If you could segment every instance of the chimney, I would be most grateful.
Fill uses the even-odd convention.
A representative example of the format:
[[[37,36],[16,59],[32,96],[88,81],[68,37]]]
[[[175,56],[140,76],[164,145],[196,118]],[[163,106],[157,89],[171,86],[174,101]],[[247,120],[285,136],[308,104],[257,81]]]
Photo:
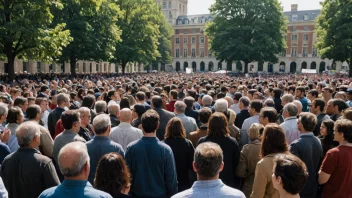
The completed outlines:
[[[298,9],[298,4],[291,4],[291,11],[297,11]]]

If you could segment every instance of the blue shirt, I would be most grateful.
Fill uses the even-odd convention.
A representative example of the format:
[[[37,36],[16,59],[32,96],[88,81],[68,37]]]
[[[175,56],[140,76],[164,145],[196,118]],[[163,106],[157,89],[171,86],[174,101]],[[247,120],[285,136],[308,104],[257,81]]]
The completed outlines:
[[[176,170],[173,153],[170,147],[160,141],[155,137],[142,137],[142,138],[131,143],[127,146],[125,158],[130,170],[132,176],[131,187],[131,192],[133,196],[148,197],[170,197],[176,193],[177,193],[177,181]]]
[[[179,193],[172,197],[173,198],[226,198],[246,198],[244,194],[240,191],[230,187],[226,185],[220,179],[217,179],[213,180],[208,180],[198,181],[194,182],[192,188],[185,191]]]
[[[302,111],[305,112],[309,112],[309,102],[307,98],[305,97],[301,98],[299,100],[302,104]]]
[[[91,184],[87,181],[79,180],[64,180],[61,184],[55,187],[50,188],[44,191],[40,194],[39,198],[61,198],[66,197],[83,198],[111,198],[113,197],[109,194],[99,190],[94,189]]]
[[[103,136],[96,136],[91,140],[86,143],[89,156],[90,156],[90,173],[88,179],[89,182],[93,183],[97,166],[100,159],[106,154],[113,152],[119,153],[123,158],[124,156],[124,151],[121,145],[112,141],[112,140],[107,137]]]

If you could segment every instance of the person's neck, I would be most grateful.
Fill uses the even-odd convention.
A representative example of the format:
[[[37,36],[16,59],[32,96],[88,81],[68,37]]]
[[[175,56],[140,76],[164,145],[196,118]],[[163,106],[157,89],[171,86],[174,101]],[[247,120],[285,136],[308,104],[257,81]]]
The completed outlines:
[[[156,131],[155,131],[151,133],[145,133],[144,131],[144,137],[156,137]]]
[[[84,128],[88,128],[86,127],[90,124],[82,124],[81,122],[81,127]]]
[[[66,177],[65,175],[64,179],[66,180],[77,181],[87,181],[88,179],[85,175],[81,174],[80,175],[72,177]]]
[[[108,131],[102,134],[96,134],[96,136],[101,137],[109,137],[110,132]]]
[[[64,105],[56,105],[59,107],[63,109],[67,106]]]
[[[310,132],[312,131],[306,131],[305,129],[299,132],[302,134],[305,134]]]
[[[339,145],[341,146],[345,146],[352,147],[352,143],[347,142],[346,140],[341,140],[343,141],[339,141]]]
[[[257,112],[255,112],[251,114],[251,118],[252,117],[260,114]]]
[[[40,118],[38,119],[35,118],[28,121],[33,121],[34,122],[39,123],[41,119]]]
[[[213,177],[209,178],[204,177],[198,174],[197,175],[197,181],[207,181],[219,179],[219,174]]]
[[[120,123],[131,124],[131,121],[124,121],[120,120]]]
[[[208,127],[208,123],[202,123],[201,127]]]
[[[280,198],[298,198],[301,196],[298,194],[293,195],[283,190],[279,190]]]

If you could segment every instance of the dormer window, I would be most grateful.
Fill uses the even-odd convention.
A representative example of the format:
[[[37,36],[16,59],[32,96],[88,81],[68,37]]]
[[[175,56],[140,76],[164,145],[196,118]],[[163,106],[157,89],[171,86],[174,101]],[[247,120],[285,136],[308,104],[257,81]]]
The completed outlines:
[[[304,19],[305,21],[309,20],[309,15],[307,14],[304,15]]]
[[[296,15],[292,15],[292,21],[297,21],[298,20],[298,16]]]

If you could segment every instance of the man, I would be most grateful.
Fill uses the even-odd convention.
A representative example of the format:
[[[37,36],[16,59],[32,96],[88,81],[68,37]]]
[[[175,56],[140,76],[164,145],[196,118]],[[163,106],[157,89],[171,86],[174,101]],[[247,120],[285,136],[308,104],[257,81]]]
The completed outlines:
[[[229,92],[225,95],[230,97],[233,98],[235,93],[237,89],[238,88],[234,85],[232,85],[229,90]]]
[[[50,90],[48,86],[45,85],[41,86],[40,91],[40,92],[37,97],[43,97],[49,99]]]
[[[296,105],[292,103],[289,103],[285,105],[283,109],[282,116],[284,117],[284,121],[280,126],[283,130],[285,132],[285,136],[288,144],[290,144],[294,141],[298,139],[300,135],[297,124],[297,117],[298,109]]]
[[[120,108],[118,104],[114,103],[113,103],[108,106],[108,111],[111,123],[111,126],[112,128],[118,126],[120,124],[120,120],[118,119],[120,112]]]
[[[41,134],[40,139],[40,146],[39,148],[42,154],[50,158],[52,158],[53,148],[53,140],[48,130],[44,127],[40,125],[39,124],[39,123],[41,119],[41,110],[39,105],[33,105],[28,107],[26,112],[27,114],[28,121],[32,121],[32,122],[37,124],[40,129]]]
[[[276,108],[268,107],[264,107],[266,108],[262,108],[259,115],[259,123],[263,125],[264,126],[265,126],[270,123],[276,123],[278,115],[276,110],[274,109]]]
[[[344,91],[340,91],[336,93],[334,97],[336,99],[340,99],[344,101],[347,101],[347,95]]]
[[[248,109],[250,102],[249,98],[247,97],[241,97],[239,101],[240,105],[239,106],[241,111],[236,116],[235,122],[235,126],[241,129],[243,124],[244,120],[250,117],[250,115]]]
[[[313,89],[309,91],[308,94],[307,98],[312,102],[313,100],[317,99],[319,94],[317,90],[315,89]]]
[[[46,189],[60,184],[56,171],[51,159],[41,154],[37,149],[40,145],[40,129],[38,125],[32,122],[25,122],[19,126],[16,132],[17,141],[20,147],[17,151],[7,156],[2,164],[1,170],[4,183],[10,198],[36,198]]]
[[[25,116],[26,119],[26,111],[28,107],[28,102],[27,98],[21,97],[17,97],[14,101],[14,102],[13,106],[15,107],[19,107],[22,111],[22,112]]]
[[[348,96],[347,97],[347,102],[346,102],[349,107],[352,107],[352,88],[348,88],[347,91]]]
[[[236,115],[241,112],[239,105],[240,105],[239,101],[242,96],[243,95],[239,92],[237,92],[234,94],[233,101],[235,103],[228,108],[233,109],[231,110],[235,111]]]
[[[322,94],[325,104],[328,104],[329,100],[333,99],[332,98],[333,93],[333,89],[329,87],[324,87],[322,93]]]
[[[170,100],[168,104],[166,105],[166,109],[170,112],[174,112],[175,107],[174,106],[177,100],[177,98],[178,92],[175,90],[171,90],[169,94],[169,100]]]
[[[198,125],[199,127],[200,125],[200,121],[198,120],[199,118],[199,112],[195,110],[193,110],[193,106],[194,102],[195,101],[193,97],[187,96],[189,97],[184,98],[183,101],[186,105],[187,106],[185,111],[185,115],[189,117],[191,117],[195,119]]]
[[[294,101],[294,96],[291,94],[286,94],[281,97],[281,101],[282,109],[286,104],[291,103]],[[278,123],[280,124],[284,122],[284,119],[282,115],[282,112],[277,112],[280,113],[278,119]]]
[[[97,115],[101,114],[105,114],[105,113],[107,109],[107,103],[104,101],[97,101],[95,104],[95,108]]]
[[[55,187],[50,188],[41,193],[39,197],[42,198],[48,198],[69,197],[100,198],[112,198],[109,194],[99,190],[94,189],[90,182],[87,181],[90,171],[89,154],[88,156],[87,148],[85,144],[80,142],[73,142],[66,145],[61,149],[58,157],[60,170],[65,178],[62,184]]]
[[[70,105],[70,100],[68,96],[62,93],[61,93],[57,95],[57,106],[53,111],[49,113],[48,120],[48,128],[50,133],[52,137],[54,137],[55,131],[55,127],[57,122],[60,118],[62,114],[65,110],[65,107],[69,107]]]
[[[247,118],[243,123],[240,134],[240,140],[239,145],[241,149],[244,145],[251,143],[248,135],[248,130],[253,123],[259,123],[259,114],[262,108],[263,108],[263,104],[262,101],[258,100],[254,100],[250,102],[249,111],[249,113],[251,117]]]
[[[213,102],[213,98],[209,95],[204,95],[202,99],[202,104],[203,104],[202,108],[206,107],[211,109],[214,114],[214,109],[212,104]]]
[[[300,197],[315,197],[316,192],[318,187],[317,173],[323,152],[323,150],[319,139],[313,135],[313,131],[316,125],[317,121],[316,116],[311,113],[301,113],[298,122],[298,129],[301,134],[299,138],[290,145],[290,152],[298,157],[306,164],[309,174],[307,181],[304,188],[300,193]]]
[[[305,88],[303,87],[297,87],[295,93],[296,98],[302,103],[302,111],[305,112],[309,112],[309,102],[307,98],[305,96]]]
[[[118,92],[119,91],[114,90],[110,90],[107,95],[107,96],[110,100],[107,105],[108,106],[112,104],[119,104],[120,102],[120,96]]]
[[[108,153],[113,152],[119,153],[120,155],[124,157],[124,151],[121,145],[117,143],[116,143],[110,139],[109,138],[111,128],[111,124],[110,119],[108,115],[101,114],[94,118],[93,123],[93,125],[96,135],[94,138],[86,143],[90,160],[90,165],[91,167],[89,175],[88,180],[90,183],[94,183],[95,174],[96,168],[101,157]]]
[[[170,112],[163,109],[162,108],[162,98],[159,96],[153,96],[152,99],[152,107],[158,114],[160,118],[160,124],[157,130],[157,137],[160,141],[164,140],[164,137],[167,123],[168,123],[171,118],[175,117],[175,114]]]
[[[212,113],[210,109],[208,108],[202,108],[199,113],[199,117],[201,124],[201,125],[198,130],[198,131],[191,132],[189,136],[189,140],[192,141],[193,146],[196,147],[197,147],[199,139],[205,136],[207,136],[208,132],[208,123],[210,116],[211,118]]]
[[[147,103],[145,101],[146,95],[145,93],[140,91],[141,92],[137,92],[136,95],[135,99],[137,104],[140,104],[145,105],[145,106],[147,110],[151,109],[151,106]]]
[[[310,108],[310,112],[317,116],[317,124],[313,132],[315,136],[319,136],[320,135],[320,131],[321,123],[326,120],[331,118],[325,113],[324,114],[325,104],[325,103],[323,99],[314,99]]]
[[[63,126],[65,130],[56,137],[54,141],[53,150],[53,157],[56,163],[57,161],[58,163],[58,156],[60,149],[70,142],[77,141],[86,142],[83,138],[78,135],[78,133],[80,130],[80,117],[78,111],[77,111],[70,110],[66,111],[62,114],[61,119]]]
[[[169,146],[159,141],[156,137],[156,131],[159,125],[159,116],[155,110],[148,110],[142,117],[142,126],[144,134],[144,137],[128,145],[125,156],[127,164],[128,164],[132,179],[131,193],[135,197],[170,197],[176,193],[177,193],[177,184],[176,171],[173,153]]]
[[[119,126],[112,128],[109,136],[111,140],[121,145],[124,150],[125,150],[128,144],[143,137],[143,132],[139,129],[131,126],[132,118],[132,112],[129,108],[125,108],[121,110],[120,115],[120,122]]]
[[[183,124],[186,134],[187,138],[191,132],[198,130],[198,127],[195,119],[191,117],[186,116],[185,113],[186,107],[187,107],[185,103],[181,101],[177,101],[175,104],[175,111],[176,117],[180,118]]]
[[[344,111],[347,107],[347,105],[343,100],[339,99],[332,99],[328,101],[326,109],[326,114],[328,114],[329,115],[331,120],[335,121],[341,117],[342,115],[343,109]]]
[[[265,100],[270,99],[272,99],[272,95],[273,89],[271,88],[267,88],[269,89],[265,89],[264,94],[264,98]]]
[[[190,189],[186,190],[175,195],[171,198],[186,198],[212,197],[221,198],[230,197],[241,198],[245,198],[245,195],[240,191],[230,187],[224,184],[219,177],[219,173],[223,170],[224,166],[223,159],[223,152],[219,145],[210,142],[206,142],[201,144],[197,147],[195,151],[193,165],[193,169],[197,174],[197,180]]]

